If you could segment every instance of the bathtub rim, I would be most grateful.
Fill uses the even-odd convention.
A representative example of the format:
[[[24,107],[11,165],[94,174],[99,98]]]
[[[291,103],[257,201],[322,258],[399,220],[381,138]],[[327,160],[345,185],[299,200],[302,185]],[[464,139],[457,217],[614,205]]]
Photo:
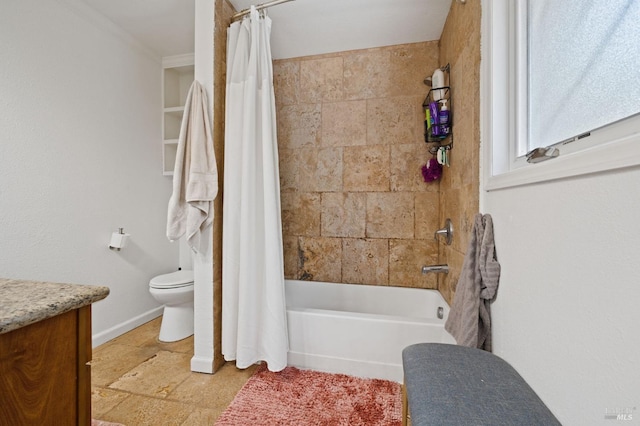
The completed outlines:
[[[431,338],[426,334],[421,342],[432,341],[455,344],[453,337],[443,328],[450,308],[443,295],[436,289],[428,289],[411,287],[389,286],[380,286],[364,284],[346,284],[315,281],[293,280],[285,280],[299,289],[310,283],[313,287],[326,286],[352,286],[363,290],[383,288],[385,292],[402,291],[405,297],[413,292],[421,292],[428,291],[431,296],[435,298],[433,305],[446,307],[446,315],[441,319],[435,316],[419,317],[408,315],[392,315],[385,313],[355,312],[342,309],[330,309],[301,306],[293,306],[288,300],[287,305],[287,321],[299,321],[302,317],[304,321],[324,321],[325,316],[327,321],[348,319],[371,322],[373,327],[376,322],[388,324],[393,323],[400,327],[408,326],[411,330],[417,327],[439,328],[440,337]],[[299,347],[298,342],[291,344],[288,353],[288,364],[303,369],[308,369],[337,374],[346,374],[359,377],[383,379],[403,383],[403,372],[401,360],[402,340],[396,341],[390,340],[390,345],[397,348],[398,355],[397,359],[383,357],[366,359],[342,352],[341,346],[337,344],[334,348],[339,348],[331,354],[332,349],[328,352],[321,350],[315,350],[310,347],[304,347],[305,334],[298,335],[299,331],[296,331],[295,339],[300,338],[302,342]],[[312,332],[314,325],[310,326],[307,336],[315,336]],[[370,353],[375,353],[377,349],[372,346]],[[430,303],[424,307],[428,309],[433,307]],[[329,327],[335,326],[329,323]],[[299,330],[297,325],[294,329]]]
[[[433,310],[427,310],[428,316],[414,315],[409,311],[403,311],[400,313],[388,313],[370,312],[368,313],[395,316],[405,316],[415,318],[437,318],[437,307],[442,307],[444,320],[446,321],[450,310],[450,306],[440,291],[436,289],[415,287],[388,285],[380,285],[349,283],[340,283],[321,281],[311,281],[303,280],[285,279],[285,298],[286,308],[298,308],[321,309],[331,310],[343,312],[361,312],[348,309],[335,309],[335,306],[327,307],[317,307],[315,302],[303,301],[302,306],[292,302],[292,298],[297,299],[301,297],[295,293],[289,293],[305,287],[309,289],[313,292],[318,291],[320,287],[326,287],[339,293],[350,292],[367,292],[367,294],[375,294],[379,296],[388,296],[392,293],[396,293],[399,298],[408,297],[410,301],[414,299],[413,295],[421,297],[429,296],[425,298],[425,306]],[[422,310],[421,306],[418,310]]]

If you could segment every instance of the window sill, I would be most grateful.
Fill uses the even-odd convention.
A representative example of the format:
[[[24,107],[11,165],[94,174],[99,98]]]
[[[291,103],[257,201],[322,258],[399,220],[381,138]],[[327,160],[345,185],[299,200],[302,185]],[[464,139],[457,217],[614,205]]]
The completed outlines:
[[[564,155],[561,148],[561,155],[554,159],[535,164],[526,163],[521,167],[493,176],[488,176],[485,180],[484,191],[491,191],[584,175],[636,166],[640,165],[640,131],[607,143],[603,143],[586,149]]]

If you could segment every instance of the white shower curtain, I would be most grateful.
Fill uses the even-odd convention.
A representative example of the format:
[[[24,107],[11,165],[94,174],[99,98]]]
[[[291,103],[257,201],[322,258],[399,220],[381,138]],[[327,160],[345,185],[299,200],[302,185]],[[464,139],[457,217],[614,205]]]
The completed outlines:
[[[222,324],[222,351],[226,360],[235,360],[237,368],[245,368],[259,361],[266,361],[270,371],[281,371],[287,364],[288,343],[284,291],[284,275],[277,144],[276,135],[275,110],[270,43],[271,19],[259,14],[252,6],[250,16],[239,22],[232,23],[228,31],[223,215]]]

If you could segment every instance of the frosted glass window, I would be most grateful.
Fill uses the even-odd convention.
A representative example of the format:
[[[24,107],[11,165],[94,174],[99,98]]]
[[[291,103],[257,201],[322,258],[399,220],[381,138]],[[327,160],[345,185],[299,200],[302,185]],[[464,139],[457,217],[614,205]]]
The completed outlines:
[[[528,149],[546,146],[569,139],[639,113],[640,109],[640,0],[619,0],[597,1],[575,0],[530,0],[528,4],[527,19],[528,23],[529,125]]]

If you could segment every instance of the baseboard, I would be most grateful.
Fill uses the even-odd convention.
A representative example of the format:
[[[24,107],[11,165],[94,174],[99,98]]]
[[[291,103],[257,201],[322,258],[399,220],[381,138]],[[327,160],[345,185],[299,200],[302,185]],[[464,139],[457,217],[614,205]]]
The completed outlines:
[[[304,353],[288,351],[288,365],[303,369],[309,369],[328,373],[345,374],[358,377],[367,378],[375,378],[403,383],[403,370],[401,365],[364,361]]]
[[[194,356],[191,360],[191,371],[194,372],[213,374],[213,358],[205,357],[198,357]]]
[[[164,306],[160,306],[119,324],[104,331],[96,334],[92,336],[92,345],[94,348],[115,338],[125,333],[162,315]]]

